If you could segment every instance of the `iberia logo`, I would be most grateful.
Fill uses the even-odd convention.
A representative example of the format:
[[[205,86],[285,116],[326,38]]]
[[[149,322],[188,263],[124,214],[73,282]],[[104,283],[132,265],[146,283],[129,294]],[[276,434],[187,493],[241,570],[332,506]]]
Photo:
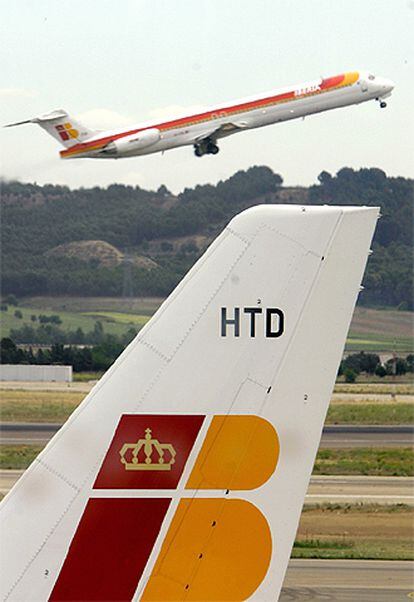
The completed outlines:
[[[162,444],[151,436],[152,432],[148,427],[145,431],[145,438],[141,438],[135,443],[125,443],[120,451],[121,461],[124,464],[125,470],[164,470],[170,470],[175,461],[175,457],[176,453],[174,447],[168,443]],[[138,460],[141,449],[144,451],[144,462]],[[153,447],[158,455],[158,460],[153,461]],[[170,456],[169,461],[165,461],[165,452],[169,452]]]
[[[216,416],[186,415],[122,415],[96,478],[91,496],[88,502],[49,600],[91,600],[200,601],[245,600],[256,590],[266,575],[272,554],[272,538],[269,526],[262,512],[244,497],[242,492],[259,488],[268,480],[275,470],[279,454],[279,441],[274,427],[261,417],[249,415]],[[145,570],[146,576],[140,591],[136,591]]]
[[[55,129],[56,129],[62,141],[66,141],[70,139],[77,139],[79,135],[79,131],[73,128],[72,124],[69,122],[59,125],[57,125]]]

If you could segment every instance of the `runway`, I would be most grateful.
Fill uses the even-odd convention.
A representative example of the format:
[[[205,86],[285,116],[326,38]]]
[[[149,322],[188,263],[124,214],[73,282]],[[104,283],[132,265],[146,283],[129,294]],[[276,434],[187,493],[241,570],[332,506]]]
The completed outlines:
[[[343,503],[405,504],[414,506],[414,477],[377,477],[355,476],[312,476],[304,504]],[[0,470],[0,493],[5,495],[25,471],[19,470]]]
[[[306,504],[338,503],[345,504],[359,503],[380,504],[406,504],[414,507],[414,477],[344,476],[312,476],[305,501]]]
[[[414,598],[414,562],[398,561],[323,560],[291,560],[285,579],[279,602],[353,602],[360,600],[366,602],[382,602],[407,601]]]
[[[324,427],[320,447],[325,448],[385,447],[408,447],[414,445],[414,426],[410,425],[373,426],[368,425],[328,425]],[[0,423],[0,443],[10,445],[45,445],[59,429],[62,424],[50,423]]]

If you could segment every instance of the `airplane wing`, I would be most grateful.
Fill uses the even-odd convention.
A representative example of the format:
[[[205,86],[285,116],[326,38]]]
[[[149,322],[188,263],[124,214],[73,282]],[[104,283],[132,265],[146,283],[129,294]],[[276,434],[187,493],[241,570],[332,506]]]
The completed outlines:
[[[67,421],[0,504],[0,530],[2,537],[2,598],[12,602],[115,600],[170,601],[277,600],[282,586],[337,371],[362,278],[378,213],[375,207],[264,205],[248,209],[234,218]]]
[[[230,122],[226,123],[208,129],[196,138],[195,142],[199,143],[203,142],[207,140],[216,140],[232,134],[236,132],[244,129],[247,127],[247,123],[243,121],[238,122]]]

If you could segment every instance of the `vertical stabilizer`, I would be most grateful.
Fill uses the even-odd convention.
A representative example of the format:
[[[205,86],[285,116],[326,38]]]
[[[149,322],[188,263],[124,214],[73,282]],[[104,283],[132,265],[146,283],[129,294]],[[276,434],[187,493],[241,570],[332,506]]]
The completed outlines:
[[[64,425],[4,500],[0,508],[3,599],[12,601],[75,600],[213,601],[253,599],[268,602],[279,597],[345,340],[361,282],[379,209],[358,207],[305,207],[291,206],[256,206],[235,217]]]
[[[12,127],[29,123],[36,123],[57,140],[67,149],[74,145],[85,141],[92,137],[97,132],[88,128],[77,120],[73,118],[63,109],[58,109],[49,113],[27,120],[6,125],[5,127]]]

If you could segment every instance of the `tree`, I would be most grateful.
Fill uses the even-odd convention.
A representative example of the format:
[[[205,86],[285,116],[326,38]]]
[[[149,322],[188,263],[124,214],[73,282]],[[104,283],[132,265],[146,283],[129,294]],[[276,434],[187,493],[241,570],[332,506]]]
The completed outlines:
[[[13,294],[9,294],[5,297],[4,301],[8,304],[11,305],[16,306],[18,305],[18,301],[15,295]]]
[[[387,372],[387,371],[383,365],[379,364],[376,368],[375,370],[375,374],[380,377],[382,378],[382,377],[386,376]]]
[[[356,380],[357,376],[357,372],[351,368],[346,368],[344,371],[345,382],[348,383],[354,383]]]

